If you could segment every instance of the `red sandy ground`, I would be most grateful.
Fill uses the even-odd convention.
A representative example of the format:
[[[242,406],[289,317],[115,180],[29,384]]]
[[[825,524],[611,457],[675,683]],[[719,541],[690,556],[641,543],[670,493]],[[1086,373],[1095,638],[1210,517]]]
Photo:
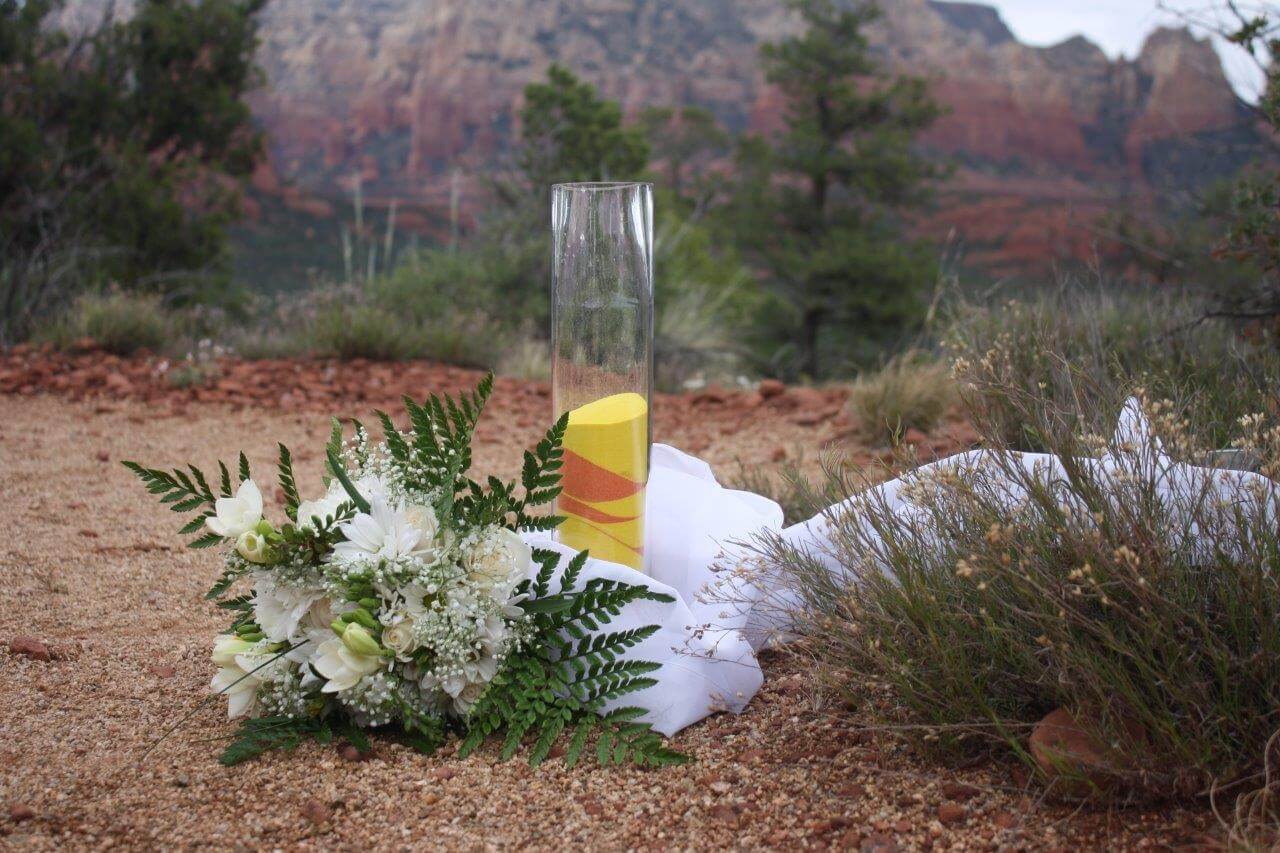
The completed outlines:
[[[996,763],[949,769],[918,757],[888,734],[867,729],[857,714],[817,701],[802,658],[767,655],[765,687],[740,717],[719,715],[680,732],[672,744],[696,758],[691,765],[657,771],[600,769],[588,761],[571,770],[557,757],[537,771],[498,760],[491,746],[461,762],[449,750],[428,758],[380,741],[369,759],[354,762],[345,750],[311,745],[229,769],[214,760],[230,730],[219,702],[202,704],[183,729],[140,760],[160,732],[203,697],[210,674],[208,640],[224,620],[201,596],[217,569],[217,555],[181,549],[170,512],[150,501],[116,460],[128,457],[159,465],[229,457],[242,446],[259,468],[271,461],[276,439],[294,447],[306,494],[319,488],[318,457],[330,413],[365,416],[374,405],[393,410],[400,394],[464,390],[479,374],[423,363],[225,362],[219,379],[208,388],[174,389],[154,359],[121,360],[96,351],[69,355],[21,348],[0,356],[0,528],[0,638],[0,848],[99,848],[512,848],[1024,849],[1134,849],[1202,844],[1215,827],[1211,814],[1195,809],[1080,810],[1044,803],[1016,765]],[[858,459],[877,453],[853,443],[842,390],[766,387],[762,390],[658,397],[655,403],[655,437],[702,454],[724,475],[735,459],[767,470],[783,456],[835,442]],[[519,469],[518,449],[534,441],[550,417],[546,385],[500,380],[476,439],[476,467],[508,477]],[[951,423],[937,435],[914,437],[925,452],[949,453],[971,439],[963,424]],[[27,634],[50,646],[51,655],[8,643]]]

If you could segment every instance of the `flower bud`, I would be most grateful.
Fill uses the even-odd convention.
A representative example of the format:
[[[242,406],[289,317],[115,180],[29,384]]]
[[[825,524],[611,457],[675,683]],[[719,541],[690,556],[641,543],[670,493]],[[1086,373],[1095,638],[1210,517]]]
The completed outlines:
[[[379,655],[382,650],[378,643],[364,627],[355,623],[348,625],[342,636],[342,642],[351,652],[362,655],[371,656]]]
[[[253,563],[264,564],[274,562],[276,558],[275,550],[268,543],[265,536],[255,531],[245,531],[238,539],[236,545],[237,553],[246,560]]]
[[[254,644],[238,636],[223,634],[216,638],[212,652],[212,661],[220,667],[232,666],[236,656],[251,651]]]

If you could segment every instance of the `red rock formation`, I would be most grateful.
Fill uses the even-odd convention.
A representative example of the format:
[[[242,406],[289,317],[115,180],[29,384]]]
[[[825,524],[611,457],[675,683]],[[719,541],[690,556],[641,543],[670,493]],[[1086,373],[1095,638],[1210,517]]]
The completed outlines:
[[[502,165],[516,132],[522,88],[554,62],[564,63],[633,113],[649,103],[696,103],[709,106],[730,129],[768,132],[780,124],[781,100],[762,80],[758,46],[796,31],[797,23],[780,0],[509,0],[499,3],[443,0],[272,0],[264,13],[260,56],[269,83],[252,101],[268,133],[275,172],[309,194],[344,196],[357,174],[373,204],[393,198],[446,209],[452,181],[458,181],[464,211],[478,208],[483,175]],[[1257,148],[1256,132],[1225,78],[1213,47],[1182,30],[1158,29],[1135,60],[1112,60],[1082,37],[1043,49],[1019,44],[992,8],[978,3],[892,0],[872,36],[894,70],[933,77],[936,95],[950,110],[923,139],[929,148],[962,164],[955,186],[964,193],[982,187],[1031,208],[1056,205],[1061,219],[1061,197],[1087,195],[1099,206],[1120,195],[1147,192],[1153,182],[1192,184],[1230,171]],[[1197,146],[1217,146],[1231,156],[1199,156]]]

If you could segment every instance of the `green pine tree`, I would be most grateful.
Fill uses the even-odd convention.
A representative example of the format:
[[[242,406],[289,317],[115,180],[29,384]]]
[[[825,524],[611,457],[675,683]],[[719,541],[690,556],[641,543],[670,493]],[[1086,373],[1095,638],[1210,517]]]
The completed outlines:
[[[7,323],[48,303],[40,291],[51,283],[38,277],[74,264],[92,264],[92,277],[126,286],[160,287],[177,275],[180,293],[192,293],[192,273],[202,288],[222,279],[226,226],[239,215],[239,181],[250,173],[264,150],[244,96],[259,80],[252,58],[257,44],[257,17],[266,0],[138,0],[126,18],[109,18],[86,34],[62,32],[56,22],[61,0],[0,0],[0,79],[5,80],[0,107],[0,291]]]
[[[617,102],[601,98],[593,86],[579,79],[564,67],[554,64],[549,68],[546,82],[529,83],[524,92],[525,103],[521,111],[522,135],[520,163],[524,179],[534,188],[548,186],[556,182],[626,180],[638,178],[646,168],[649,157],[649,146],[640,130],[623,126],[621,109]]]
[[[804,33],[762,48],[766,78],[784,96],[786,128],[777,139],[748,138],[739,148],[739,187],[733,227],[763,267],[784,311],[776,313],[774,334],[791,355],[789,367],[814,378],[831,369],[834,359],[868,357],[870,351],[916,321],[922,313],[922,292],[936,276],[936,265],[922,247],[902,237],[902,213],[927,201],[931,185],[944,173],[915,151],[914,138],[940,114],[922,79],[886,75],[866,39],[865,28],[880,14],[874,4],[833,0],[789,0],[807,27]]]

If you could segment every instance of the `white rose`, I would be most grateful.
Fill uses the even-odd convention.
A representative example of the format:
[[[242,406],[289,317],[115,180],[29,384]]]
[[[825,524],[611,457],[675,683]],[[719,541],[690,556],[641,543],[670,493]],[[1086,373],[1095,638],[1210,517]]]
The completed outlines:
[[[242,483],[234,497],[219,497],[215,503],[215,514],[206,519],[206,525],[213,533],[227,538],[238,539],[242,534],[255,528],[262,519],[263,503],[261,492],[250,478]]]
[[[438,531],[438,523],[436,515],[432,508],[424,505],[411,504],[404,507],[403,512],[408,524],[422,533],[421,542],[424,546],[434,540]]]
[[[390,617],[393,621],[383,628],[381,642],[384,647],[395,653],[398,658],[407,659],[409,652],[413,651],[416,645],[412,628],[412,622],[407,613],[397,612]]]
[[[365,676],[374,672],[383,666],[386,659],[379,655],[366,655],[353,651],[340,637],[335,637],[320,644],[310,663],[320,675],[327,680],[321,692],[334,693],[352,688]]]
[[[532,550],[517,533],[505,528],[496,528],[474,545],[463,558],[463,564],[472,582],[492,588],[506,586],[525,577],[532,562]]]
[[[482,683],[471,683],[462,689],[453,699],[453,705],[456,712],[462,716],[466,716],[485,691],[487,685]]]

